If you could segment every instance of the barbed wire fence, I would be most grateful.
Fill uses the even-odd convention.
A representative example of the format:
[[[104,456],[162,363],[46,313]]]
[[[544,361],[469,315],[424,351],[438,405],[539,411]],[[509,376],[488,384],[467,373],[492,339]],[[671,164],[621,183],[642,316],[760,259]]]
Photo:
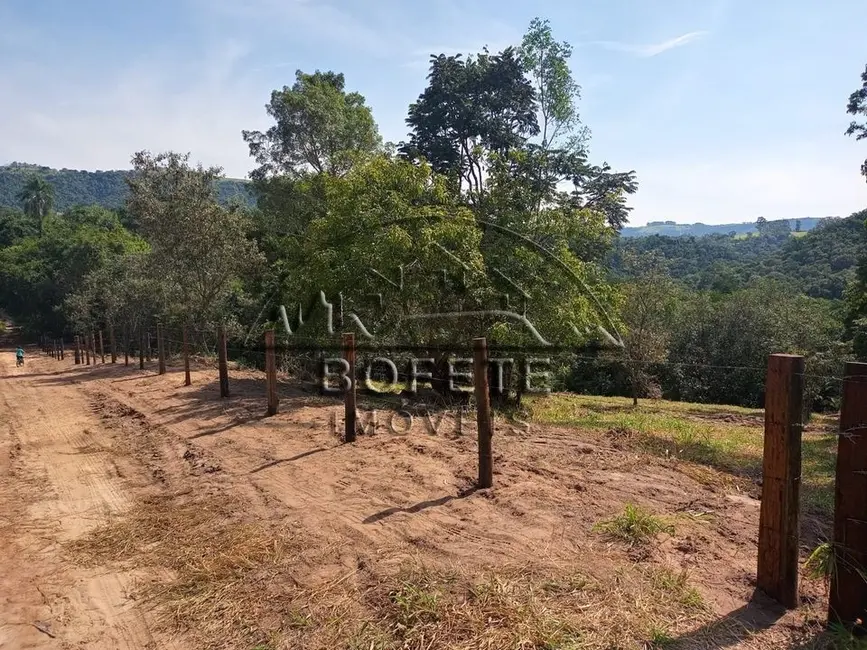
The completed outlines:
[[[119,344],[112,327],[108,333],[110,363],[136,364],[143,370],[156,359],[158,374],[166,374],[168,366],[183,362],[186,386],[191,384],[191,361],[217,360],[221,398],[231,396],[229,364],[264,371],[263,393],[267,416],[279,413],[278,376],[291,377],[294,384],[344,402],[342,441],[351,445],[366,426],[358,414],[373,409],[412,413],[413,409],[452,408],[468,416],[475,410],[478,440],[478,489],[493,487],[493,459],[494,409],[491,398],[501,395],[504,389],[502,353],[516,352],[507,346],[490,346],[484,337],[451,346],[408,346],[396,344],[358,345],[352,332],[329,340],[293,338],[278,346],[275,328],[263,326],[250,346],[251,334],[229,340],[227,329],[167,328],[155,318],[124,328]],[[758,376],[764,373],[764,443],[762,463],[762,486],[757,563],[757,586],[788,609],[798,607],[799,518],[802,477],[802,443],[805,432],[805,386],[809,380],[840,384],[841,394],[836,463],[833,547],[836,569],[832,572],[828,609],[828,621],[860,626],[867,618],[867,395],[867,363],[847,362],[840,376],[807,372],[803,355],[772,354],[766,367],[706,364],[698,362],[665,362],[669,367],[747,373]],[[400,360],[419,350],[451,354],[471,363],[472,370],[457,374],[464,380],[446,391],[433,391],[419,398],[417,383],[441,381],[409,364],[407,372],[400,371],[392,358]],[[101,327],[73,337],[74,364],[86,365],[106,364],[105,336]],[[41,338],[42,352],[58,360],[65,360],[64,340]],[[571,363],[600,363],[600,356],[567,350]],[[362,365],[363,378],[359,378],[358,352],[375,357]],[[338,372],[329,369],[328,363],[337,363]],[[628,361],[657,366],[660,362]],[[524,347],[517,351],[534,353],[535,349]],[[396,392],[395,386],[404,383],[408,387]]]

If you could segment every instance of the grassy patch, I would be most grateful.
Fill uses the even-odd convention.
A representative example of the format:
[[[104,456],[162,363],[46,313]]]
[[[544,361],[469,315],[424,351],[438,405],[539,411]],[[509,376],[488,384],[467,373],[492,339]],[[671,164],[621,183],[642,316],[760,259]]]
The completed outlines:
[[[529,420],[545,424],[572,426],[599,432],[630,432],[629,443],[635,450],[713,468],[738,478],[758,479],[761,475],[763,444],[763,411],[759,409],[655,400],[643,400],[638,407],[633,407],[630,399],[561,394],[552,394],[548,396],[527,396],[525,406]],[[809,512],[826,515],[832,513],[837,437],[822,432],[835,426],[834,417],[816,415],[803,435],[802,453],[803,475],[802,497],[805,509]]]
[[[345,572],[345,562],[330,549],[338,548],[293,527],[288,529],[237,520],[244,506],[223,497],[190,497],[186,501],[176,498],[149,498],[133,507],[126,516],[92,531],[89,535],[68,545],[68,551],[81,563],[155,569],[158,580],[140,583],[135,599],[147,601],[166,630],[188,641],[191,647],[210,649],[229,647],[268,650],[292,647],[330,647],[357,650],[407,650],[495,648],[505,650],[592,650],[652,643],[658,648],[710,618],[685,574],[656,565],[612,565],[603,557],[595,558],[588,574],[585,566],[498,566],[485,569],[408,563],[397,568],[389,561],[370,560],[362,571],[323,578],[318,572],[325,562]],[[647,519],[630,515],[636,529],[647,529]]]
[[[687,570],[674,571],[666,567],[648,567],[646,574],[651,584],[658,590],[666,594],[680,604],[691,609],[700,609],[704,607],[704,602],[699,592],[689,584]]]
[[[568,573],[550,575],[514,568],[503,568],[480,575],[436,571],[420,565],[405,567],[394,579],[395,586],[372,603],[377,617],[366,626],[373,648],[475,648],[569,650],[591,648],[634,647],[636,643],[655,642],[659,648],[673,641],[678,630],[695,624],[705,613],[696,592],[689,586],[686,574],[675,573],[662,567],[649,568],[623,567],[607,572],[600,578]]]
[[[822,640],[824,648],[828,650],[867,650],[867,639],[855,636],[851,631],[838,623],[832,623]]]
[[[626,542],[631,545],[646,544],[655,538],[658,534],[663,532],[673,534],[674,528],[659,518],[632,504],[627,504],[623,513],[597,524],[593,529],[606,535],[610,538]]]
[[[647,647],[653,650],[662,650],[673,645],[675,638],[664,628],[653,626],[650,631]]]

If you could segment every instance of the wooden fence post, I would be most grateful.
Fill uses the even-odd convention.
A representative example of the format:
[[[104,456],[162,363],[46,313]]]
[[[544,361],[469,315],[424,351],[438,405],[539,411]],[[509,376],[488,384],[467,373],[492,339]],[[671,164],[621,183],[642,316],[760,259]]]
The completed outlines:
[[[799,509],[801,477],[801,444],[803,421],[804,357],[795,355],[775,354],[769,356],[765,395],[765,427],[764,436],[762,494],[760,510],[759,537],[757,567],[757,587],[789,609],[797,608],[798,603]]]
[[[111,357],[111,363],[116,365],[117,359],[117,348],[114,325],[112,324],[109,328],[110,353]]]
[[[64,340],[62,336],[59,340],[60,354],[60,359],[65,361],[65,357]]]
[[[75,335],[74,338],[74,362],[77,366],[81,364],[81,357],[80,340],[79,336]]]
[[[275,333],[273,329],[265,330],[265,361],[267,392],[267,415],[272,416],[278,412],[279,398],[277,386],[276,364]]]
[[[224,326],[221,325],[218,330],[218,354],[219,374],[220,394],[223,399],[229,397],[229,384],[227,358],[227,340]]]
[[[492,443],[493,427],[493,421],[491,413],[488,374],[488,356],[486,339],[483,337],[474,339],[474,382],[477,413],[478,443],[478,467],[479,473],[478,488],[491,488],[493,483]]]
[[[834,546],[836,569],[832,573],[829,608],[829,622],[837,622],[848,626],[860,620],[862,631],[867,625],[867,541],[867,363],[850,362],[845,364],[836,471],[834,529]]]
[[[343,349],[343,356],[348,365],[347,376],[349,383],[345,391],[344,399],[345,411],[345,424],[344,441],[348,443],[356,441],[356,403],[356,383],[355,379],[356,359],[356,354],[354,333],[344,333],[342,337]]]
[[[124,351],[124,365],[127,366],[129,365],[129,361],[130,345],[131,345],[130,338],[129,324],[128,322],[123,325],[122,339],[122,343]]]
[[[189,350],[188,329],[186,325],[183,330],[183,348],[184,366],[185,378],[184,385],[187,386],[191,385],[190,360]]]
[[[143,329],[141,329],[140,332],[139,358],[139,369],[143,370],[145,367],[145,333]]]
[[[158,322],[157,327],[157,336],[158,358],[158,374],[162,375],[166,373],[165,347],[164,334],[164,330],[162,324]]]

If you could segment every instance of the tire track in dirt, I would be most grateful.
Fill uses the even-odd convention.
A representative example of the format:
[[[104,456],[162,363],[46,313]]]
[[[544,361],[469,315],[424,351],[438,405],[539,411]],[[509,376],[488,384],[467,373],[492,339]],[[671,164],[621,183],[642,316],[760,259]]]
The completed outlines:
[[[20,649],[43,648],[116,648],[134,650],[159,647],[172,648],[172,643],[156,643],[141,612],[129,598],[134,576],[102,570],[83,571],[64,560],[63,543],[80,537],[109,518],[123,513],[130,503],[130,496],[113,453],[113,439],[91,412],[89,401],[71,381],[56,371],[69,364],[34,355],[22,369],[9,362],[13,352],[0,349],[0,410],[4,424],[0,446],[0,538],[5,553],[0,561],[0,648]],[[134,465],[126,470],[135,475]]]

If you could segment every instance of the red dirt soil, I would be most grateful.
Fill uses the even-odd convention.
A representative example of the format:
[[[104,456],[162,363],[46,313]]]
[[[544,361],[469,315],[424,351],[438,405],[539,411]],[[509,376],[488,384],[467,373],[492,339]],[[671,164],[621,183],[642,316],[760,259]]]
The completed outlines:
[[[265,419],[265,389],[261,373],[231,370],[231,398],[220,401],[215,369],[196,367],[187,388],[177,367],[158,377],[155,362],[147,370],[108,364],[88,367],[31,354],[24,368],[16,368],[12,350],[0,352],[3,415],[0,442],[0,612],[0,648],[193,648],[194,631],[169,626],[135,595],[141,583],[172,580],[159,567],[119,565],[88,566],[74,559],[64,546],[123,516],[143,498],[193,493],[230,504],[239,521],[264,521],[304,533],[315,546],[292,574],[299,587],[312,594],[336,585],[365,594],[372,576],[394,575],[406,561],[456,568],[469,575],[516,566],[542,572],[569,567],[600,580],[636,563],[686,571],[708,608],[689,620],[669,621],[669,632],[685,647],[752,648],[785,647],[810,631],[807,624],[822,613],[823,587],[805,580],[801,588],[805,606],[796,613],[780,613],[761,599],[753,601],[759,502],[730,482],[716,481],[712,472],[615,447],[604,436],[570,429],[531,425],[529,431],[498,421],[494,442],[494,489],[475,492],[476,434],[472,413],[460,425],[448,415],[434,436],[424,418],[416,417],[411,430],[401,436],[388,431],[388,414],[380,413],[376,434],[364,433],[351,446],[340,442],[342,405],[281,385],[280,413]],[[611,542],[592,529],[598,522],[621,512],[631,502],[675,522],[675,531],[644,552]],[[301,632],[289,647],[321,647]],[[281,626],[265,612],[259,626]],[[406,429],[406,419],[394,418],[396,428]],[[750,623],[758,628],[757,634],[743,632]],[[717,620],[737,625],[712,627]]]

